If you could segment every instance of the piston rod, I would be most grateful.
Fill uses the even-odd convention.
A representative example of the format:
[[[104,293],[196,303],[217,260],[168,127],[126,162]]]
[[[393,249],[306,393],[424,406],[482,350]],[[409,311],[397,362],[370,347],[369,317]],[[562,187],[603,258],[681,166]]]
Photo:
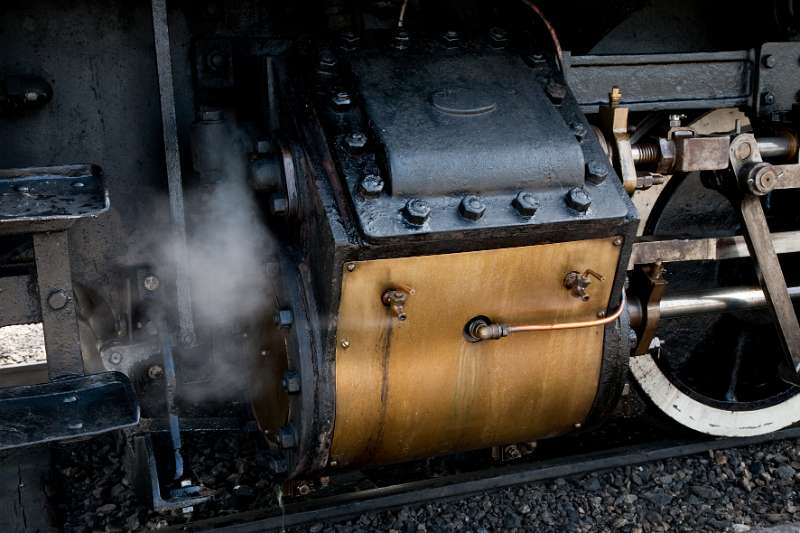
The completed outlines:
[[[740,310],[767,308],[767,302],[763,292],[760,288],[744,287],[730,287],[689,293],[672,295],[662,298],[659,304],[661,318],[670,318],[710,313],[722,313]],[[640,301],[630,294],[627,300],[627,307],[632,327],[638,327],[642,320],[642,311]],[[800,299],[800,286],[788,288],[789,294],[793,300]]]

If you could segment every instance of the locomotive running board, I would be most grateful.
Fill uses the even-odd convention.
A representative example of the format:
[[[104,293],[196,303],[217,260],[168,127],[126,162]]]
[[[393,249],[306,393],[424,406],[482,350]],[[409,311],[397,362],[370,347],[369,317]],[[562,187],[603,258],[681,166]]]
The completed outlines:
[[[139,405],[131,383],[125,375],[118,372],[107,372],[72,378],[68,378],[37,385],[29,385],[0,389],[0,450],[80,437],[85,437],[137,425],[140,418]]]

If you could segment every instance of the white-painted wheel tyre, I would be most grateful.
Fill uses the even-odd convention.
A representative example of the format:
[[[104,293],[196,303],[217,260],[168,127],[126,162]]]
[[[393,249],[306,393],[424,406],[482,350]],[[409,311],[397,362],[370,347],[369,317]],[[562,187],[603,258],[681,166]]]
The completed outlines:
[[[649,354],[630,358],[630,370],[644,392],[656,406],[672,419],[685,426],[700,432],[716,436],[740,437],[762,435],[782,429],[800,420],[800,393],[790,397],[777,404],[753,410],[726,410],[704,404],[684,393],[671,383]]]

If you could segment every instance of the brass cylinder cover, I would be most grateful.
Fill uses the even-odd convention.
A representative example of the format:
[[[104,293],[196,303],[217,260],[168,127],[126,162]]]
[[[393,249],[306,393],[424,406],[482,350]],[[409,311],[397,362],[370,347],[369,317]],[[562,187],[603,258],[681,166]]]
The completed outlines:
[[[521,333],[495,341],[469,342],[463,327],[477,315],[508,324],[568,322],[591,320],[606,311],[620,251],[613,238],[429,256],[382,259],[350,263],[344,269],[338,320],[335,372],[335,422],[330,458],[341,465],[396,462],[451,452],[533,440],[568,432],[586,419],[596,394],[603,355],[603,326],[569,330]],[[603,274],[603,281],[595,280],[588,289],[590,300],[577,299],[564,286],[565,273],[589,269]],[[381,298],[390,289],[408,294],[403,304],[405,319],[400,321]]]

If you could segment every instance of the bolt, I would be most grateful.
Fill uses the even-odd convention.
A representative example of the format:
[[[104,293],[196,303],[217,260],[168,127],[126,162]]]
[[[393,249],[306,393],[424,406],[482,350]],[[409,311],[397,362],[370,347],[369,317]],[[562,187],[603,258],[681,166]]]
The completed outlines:
[[[222,121],[223,117],[223,112],[219,109],[212,109],[201,109],[197,114],[197,120],[201,122],[217,122]]]
[[[153,380],[160,379],[164,374],[163,368],[159,365],[153,365],[148,368],[147,373],[148,377]]]
[[[298,493],[302,496],[306,496],[311,493],[311,489],[308,483],[302,482],[298,484],[297,489]]]
[[[222,51],[218,50],[214,50],[208,54],[206,60],[208,65],[210,69],[217,71],[221,70],[226,63],[225,56]]]
[[[351,262],[346,264],[346,270],[349,272],[353,272],[356,268],[356,264]]]
[[[118,352],[112,352],[109,358],[110,362],[115,365],[117,365],[121,363],[122,359],[122,354]]]
[[[293,322],[293,313],[291,309],[281,309],[276,311],[273,318],[275,325],[282,329],[288,329],[292,326]]]
[[[290,394],[294,394],[299,392],[301,388],[301,384],[300,377],[298,373],[293,371],[286,371],[282,379],[282,386],[285,391]]]
[[[194,334],[192,333],[187,333],[183,335],[182,340],[181,338],[182,342],[185,346],[190,346],[194,344],[195,340]]]
[[[285,216],[288,212],[288,200],[283,194],[277,193],[273,193],[270,197],[269,210],[272,215],[281,216]]]
[[[775,67],[777,63],[777,59],[772,55],[767,54],[769,55],[765,55],[762,59],[763,66],[770,69]]]
[[[366,197],[375,197],[380,195],[384,188],[384,183],[380,176],[375,174],[368,174],[363,177],[360,183],[359,189],[362,195]]]
[[[403,214],[407,222],[414,225],[421,226],[427,221],[430,215],[431,209],[428,203],[421,199],[411,198],[406,204],[403,210]]]
[[[349,341],[345,339],[343,340],[342,340],[340,344],[343,349],[348,349],[350,346],[351,345]]]
[[[349,92],[345,90],[340,90],[335,93],[331,98],[331,102],[334,108],[339,110],[343,110],[351,106],[352,102],[351,96]]]
[[[400,50],[407,49],[410,41],[409,33],[403,28],[398,28],[393,37],[393,41],[392,45],[395,49]]]
[[[144,277],[143,281],[143,285],[146,290],[151,292],[157,290],[160,285],[160,281],[158,277],[151,274]]]
[[[366,146],[368,141],[367,137],[364,133],[360,132],[354,132],[349,134],[345,138],[345,143],[351,153],[358,153],[364,150]]]
[[[624,242],[622,237],[615,237],[612,242],[613,245],[618,247],[622,245],[623,243]]]
[[[453,48],[457,47],[460,39],[458,32],[454,30],[448,30],[442,34],[442,41],[444,42],[445,46],[449,48]]]
[[[608,165],[603,163],[600,161],[591,161],[586,164],[587,173],[587,177],[589,181],[595,184],[598,184],[604,181],[607,177],[609,173]]]
[[[524,217],[533,217],[540,206],[539,202],[533,194],[529,192],[523,191],[518,193],[512,202],[512,206],[516,209],[519,214]]]
[[[332,70],[337,65],[337,60],[335,54],[329,49],[322,49],[319,54],[319,65],[321,69],[328,70]]]
[[[547,95],[551,101],[555,104],[560,104],[566,96],[566,87],[561,83],[551,78],[547,83],[545,89]]]
[[[492,27],[489,31],[489,36],[492,43],[493,47],[500,48],[504,47],[507,43],[508,39],[508,35],[507,31],[503,28],[497,27]]]
[[[290,424],[279,429],[278,436],[278,441],[281,447],[285,449],[292,448],[296,446],[297,442],[296,435],[294,429]]]
[[[341,44],[342,49],[349,51],[355,50],[358,46],[360,42],[360,37],[351,31],[346,31],[339,36],[339,40]]]
[[[476,195],[467,195],[462,200],[459,206],[459,211],[462,217],[474,221],[479,219],[483,216],[486,209],[485,203]]]
[[[587,129],[585,125],[581,122],[575,122],[571,125],[574,135],[579,139],[583,139],[587,133]]]
[[[770,106],[774,104],[775,102],[775,97],[773,93],[768,91],[764,91],[761,96],[761,100],[763,105]]]
[[[47,300],[49,307],[53,310],[59,310],[65,307],[69,301],[69,297],[65,291],[61,289],[52,291],[49,295]]]
[[[751,145],[747,142],[741,142],[734,150],[734,155],[740,160],[745,160],[749,158],[752,154],[752,149]]]
[[[581,187],[574,187],[566,194],[566,202],[569,207],[577,211],[582,213],[587,211],[591,204],[591,198],[587,192]]]

